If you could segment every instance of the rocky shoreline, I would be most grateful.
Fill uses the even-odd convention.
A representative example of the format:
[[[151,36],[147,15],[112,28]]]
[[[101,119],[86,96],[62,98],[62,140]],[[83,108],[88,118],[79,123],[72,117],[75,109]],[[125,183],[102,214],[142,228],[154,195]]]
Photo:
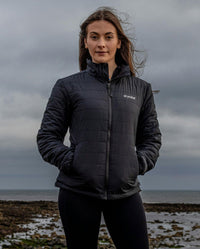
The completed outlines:
[[[56,202],[50,201],[4,201],[0,200],[0,248],[24,248],[28,249],[39,248],[66,248],[65,239],[59,215],[58,206]],[[184,245],[194,245],[190,248],[200,248],[200,237],[196,236],[200,233],[200,224],[198,223],[198,219],[200,211],[200,204],[186,204],[152,203],[154,204],[144,203],[144,207],[146,211],[147,216],[149,237],[151,248],[184,248]],[[99,249],[108,248],[115,248],[106,228],[105,224],[101,224],[99,236]]]

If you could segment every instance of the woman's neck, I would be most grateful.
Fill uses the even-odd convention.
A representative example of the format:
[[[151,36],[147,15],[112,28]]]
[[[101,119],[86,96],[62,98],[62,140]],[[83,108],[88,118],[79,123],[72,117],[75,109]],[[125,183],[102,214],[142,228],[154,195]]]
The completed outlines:
[[[115,63],[109,64],[108,62],[108,66],[109,78],[110,80],[112,77],[113,73],[117,66],[117,64]]]

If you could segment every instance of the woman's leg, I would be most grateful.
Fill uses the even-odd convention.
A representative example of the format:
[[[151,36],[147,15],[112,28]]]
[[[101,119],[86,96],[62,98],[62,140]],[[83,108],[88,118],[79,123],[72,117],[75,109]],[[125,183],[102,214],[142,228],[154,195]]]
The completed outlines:
[[[149,249],[148,237],[146,219],[144,210],[141,198],[138,192],[135,194],[127,198],[116,200],[111,200],[104,203],[105,204],[103,209],[104,219],[110,234],[115,245],[117,249]]]
[[[101,210],[97,200],[90,197],[78,194],[68,190],[60,189],[58,201],[59,209],[62,222],[66,236],[67,246],[68,249],[96,249],[97,247],[99,230],[101,218]]]

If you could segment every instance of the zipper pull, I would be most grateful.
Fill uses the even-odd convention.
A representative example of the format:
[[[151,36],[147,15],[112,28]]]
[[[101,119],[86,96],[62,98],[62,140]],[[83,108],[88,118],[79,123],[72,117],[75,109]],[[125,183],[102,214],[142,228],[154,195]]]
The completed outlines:
[[[112,97],[111,90],[111,83],[109,81],[107,84],[108,93],[110,97]]]

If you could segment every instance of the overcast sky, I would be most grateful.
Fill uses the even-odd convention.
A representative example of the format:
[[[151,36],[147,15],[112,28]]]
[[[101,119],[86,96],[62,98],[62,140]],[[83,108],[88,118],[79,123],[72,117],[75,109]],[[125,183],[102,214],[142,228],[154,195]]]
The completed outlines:
[[[30,0],[6,1],[0,0],[0,28],[1,32],[0,41],[0,141],[0,189],[43,189],[54,188],[54,183],[59,170],[53,165],[43,162],[36,145],[36,136],[50,92],[57,79],[69,75],[78,71],[78,40],[80,23],[93,11],[100,6],[109,6],[128,14],[132,30],[132,35],[136,40],[136,48],[145,50],[147,54],[147,62],[141,78],[151,83],[153,89],[159,89],[160,93],[154,96],[163,138],[163,145],[160,153],[160,157],[155,168],[140,178],[142,189],[195,189],[200,190],[200,82],[200,34],[199,30],[200,24],[200,1],[192,0],[139,0],[131,1],[127,0],[101,1],[94,0],[76,1]]]

